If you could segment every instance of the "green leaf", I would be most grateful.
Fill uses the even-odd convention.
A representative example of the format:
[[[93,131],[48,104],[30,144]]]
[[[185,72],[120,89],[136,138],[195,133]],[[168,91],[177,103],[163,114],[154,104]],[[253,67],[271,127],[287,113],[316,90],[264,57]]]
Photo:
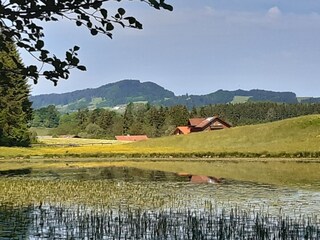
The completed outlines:
[[[106,34],[111,40],[112,38],[112,33],[108,32]]]
[[[170,5],[165,3],[161,3],[161,7],[162,7],[167,10],[172,11],[173,11],[173,7]]]
[[[159,9],[160,9],[160,5],[159,4],[156,0],[148,0],[149,2],[154,8]]]
[[[70,52],[66,52],[66,59],[69,61],[73,60],[72,59],[72,54]]]
[[[35,75],[37,71],[37,67],[34,65],[30,65],[28,68],[28,70],[31,75]]]
[[[92,35],[97,35],[98,33],[99,32],[95,29],[91,29],[90,31]]]
[[[112,31],[114,28],[113,24],[111,23],[107,23],[106,28],[107,31]]]
[[[102,1],[96,1],[98,0],[94,1],[94,3],[92,5],[93,8],[96,9],[101,7],[102,5]]]
[[[44,46],[44,42],[42,40],[38,40],[35,46],[37,49],[40,49]]]
[[[101,9],[100,12],[102,16],[106,19],[108,15],[108,13],[106,9]]]
[[[73,49],[74,51],[78,51],[80,48],[79,46],[74,46]]]
[[[143,27],[141,23],[137,21],[135,23],[135,27],[138,29],[142,29]]]
[[[124,15],[126,11],[122,8],[120,8],[119,7],[118,12],[122,17]]]
[[[86,71],[86,67],[82,65],[78,65],[80,66],[77,66],[77,70],[78,69],[82,71]]]
[[[136,21],[137,20],[133,17],[127,17],[123,19],[128,20],[129,24],[134,24]]]
[[[70,64],[74,65],[72,66],[77,66],[80,61],[77,57],[73,57],[71,63]]]

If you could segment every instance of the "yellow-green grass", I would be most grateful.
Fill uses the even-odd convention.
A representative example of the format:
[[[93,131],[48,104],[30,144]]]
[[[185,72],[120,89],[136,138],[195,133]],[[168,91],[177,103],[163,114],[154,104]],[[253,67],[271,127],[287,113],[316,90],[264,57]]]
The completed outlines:
[[[313,152],[320,151],[320,115],[310,115],[301,117],[293,118],[275,122],[255,125],[251,125],[238,127],[217,131],[194,133],[187,135],[172,136],[168,137],[148,140],[148,141],[133,143],[129,145],[133,149],[153,149],[157,151],[161,149],[166,149],[173,152],[240,152],[249,153],[247,152],[259,153],[263,152],[274,153],[289,152],[287,153],[302,152]]]
[[[51,155],[58,156],[68,156],[81,155],[84,157],[93,156],[100,157],[115,154],[120,154],[129,155],[135,154],[145,156],[156,154],[179,156],[179,154],[190,157],[195,153],[205,154],[206,153],[229,153],[234,157],[243,156],[240,154],[231,154],[235,152],[244,154],[255,153],[260,153],[259,157],[268,156],[284,156],[280,153],[286,153],[293,154],[288,156],[299,156],[294,154],[300,152],[315,153],[320,153],[320,115],[311,115],[270,123],[238,127],[217,131],[194,133],[187,135],[173,136],[151,139],[144,141],[125,144],[114,144],[119,142],[104,140],[80,139],[69,138],[47,139],[42,140],[48,144],[64,144],[62,145],[54,145],[36,146],[28,148],[9,147],[0,147],[0,157],[14,157],[47,156]]]
[[[32,127],[31,126],[30,131],[38,133],[37,134],[37,136],[47,136],[52,134],[52,130],[54,130],[54,128],[40,128]]]
[[[123,143],[123,142],[115,140],[97,139],[93,139],[77,138],[70,138],[66,137],[64,138],[60,137],[62,138],[41,138],[39,139],[40,143],[42,143],[48,145],[57,144],[66,145],[70,144],[81,145],[89,145],[102,144],[100,145],[107,144],[119,144]]]

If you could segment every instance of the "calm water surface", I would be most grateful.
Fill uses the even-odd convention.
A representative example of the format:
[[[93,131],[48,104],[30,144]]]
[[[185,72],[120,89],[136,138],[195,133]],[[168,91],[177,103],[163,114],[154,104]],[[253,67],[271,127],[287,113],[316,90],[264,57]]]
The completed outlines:
[[[320,239],[320,183],[316,182],[310,187],[292,186],[286,187],[225,179],[222,184],[199,184],[191,183],[188,177],[182,177],[175,174],[158,171],[149,171],[133,168],[112,167],[101,169],[81,169],[68,171],[37,173],[32,174],[12,173],[0,176],[0,239],[250,239],[268,239],[272,236],[276,239]]]

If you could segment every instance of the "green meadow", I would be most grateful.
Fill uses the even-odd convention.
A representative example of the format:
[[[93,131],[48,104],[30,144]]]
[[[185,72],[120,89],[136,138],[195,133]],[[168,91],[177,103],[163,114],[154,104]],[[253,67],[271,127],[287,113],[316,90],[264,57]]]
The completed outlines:
[[[106,140],[82,139],[61,139],[57,138],[51,139],[41,139],[42,143],[29,148],[10,147],[0,147],[0,157],[4,158],[61,157],[171,157],[185,158],[222,157],[257,157],[314,158],[320,157],[320,115],[310,115],[269,123],[243,126],[217,131],[194,133],[187,135],[171,136],[151,139],[144,141],[131,143]]]
[[[131,148],[151,148],[160,149],[162,148],[173,149],[177,152],[218,152],[261,153],[285,153],[308,152],[316,152],[320,151],[320,115],[306,116],[288,119],[280,121],[269,123],[236,127],[219,131],[204,132],[191,134],[154,139],[148,141],[131,144]]]

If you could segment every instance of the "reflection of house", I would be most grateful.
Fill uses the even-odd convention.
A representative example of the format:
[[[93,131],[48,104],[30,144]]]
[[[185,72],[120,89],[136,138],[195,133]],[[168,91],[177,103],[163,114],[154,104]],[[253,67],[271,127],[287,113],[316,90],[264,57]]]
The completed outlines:
[[[189,119],[188,124],[188,126],[178,126],[174,132],[175,135],[186,134],[194,132],[209,131],[214,130],[218,130],[228,128],[232,127],[230,126],[232,125],[228,123],[216,116],[212,117],[206,118],[195,118]]]
[[[149,138],[145,135],[126,135],[122,136],[115,136],[116,140],[123,141],[137,141],[146,140]]]

